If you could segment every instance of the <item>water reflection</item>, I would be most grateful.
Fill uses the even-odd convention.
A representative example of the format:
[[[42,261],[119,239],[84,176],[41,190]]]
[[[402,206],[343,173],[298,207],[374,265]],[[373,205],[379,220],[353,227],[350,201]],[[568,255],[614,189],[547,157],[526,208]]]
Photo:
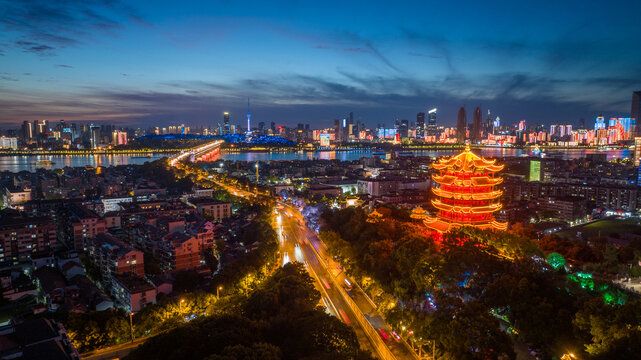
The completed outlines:
[[[42,167],[50,169],[69,167],[82,167],[89,165],[94,167],[136,164],[141,164],[161,158],[168,155],[150,154],[145,156],[135,155],[111,155],[80,155],[66,156],[62,155],[42,156],[16,156],[0,157],[0,171],[8,170],[14,172],[25,171],[34,171],[38,168]],[[207,160],[215,160],[219,158],[224,160],[241,161],[298,160],[314,160],[312,159],[351,161],[366,157],[371,157],[377,151],[365,150],[356,150],[352,151],[327,151],[305,152],[257,152],[212,154]],[[600,151],[596,149],[562,149],[558,150],[544,150],[547,157],[556,157],[564,159],[573,159],[585,157],[587,154],[606,153],[608,160],[630,157],[632,153],[629,149]],[[534,156],[534,150],[498,148],[485,148],[480,150],[472,150],[481,155],[488,157]],[[413,152],[415,156],[425,156],[434,157],[449,156],[460,152],[460,150],[418,150]],[[38,165],[37,161],[50,160],[55,164],[47,166]]]

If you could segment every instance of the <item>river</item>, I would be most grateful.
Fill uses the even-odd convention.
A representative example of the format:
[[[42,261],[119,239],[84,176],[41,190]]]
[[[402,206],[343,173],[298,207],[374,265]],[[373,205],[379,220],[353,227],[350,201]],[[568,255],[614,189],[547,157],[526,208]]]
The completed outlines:
[[[108,166],[138,164],[159,159],[168,155],[164,154],[150,154],[149,156],[131,155],[63,155],[41,156],[0,156],[0,171],[9,171],[13,172],[26,171],[33,171],[37,168],[43,167],[50,169],[55,169],[67,167],[100,166]],[[377,151],[367,150],[354,150],[350,151],[326,151],[304,152],[252,152],[230,153],[222,152],[220,158],[224,160],[243,161],[296,160],[311,160],[315,159],[348,161],[357,160],[363,157],[370,157]],[[561,149],[557,150],[544,150],[547,157],[559,157],[565,159],[581,158],[593,153],[606,153],[608,160],[632,156],[632,151],[624,149],[600,151],[596,149]],[[484,148],[472,151],[487,157],[500,157],[529,156],[535,155],[532,150],[505,148]],[[452,155],[461,151],[459,150],[413,150],[414,155],[436,157]],[[38,165],[38,160],[50,160],[55,164],[46,166]]]

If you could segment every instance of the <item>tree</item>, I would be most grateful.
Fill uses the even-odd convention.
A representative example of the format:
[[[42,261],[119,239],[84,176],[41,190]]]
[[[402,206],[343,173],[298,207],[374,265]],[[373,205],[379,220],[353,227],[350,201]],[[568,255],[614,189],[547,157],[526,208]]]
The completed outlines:
[[[252,293],[249,297],[245,308],[245,312],[250,318],[263,319],[269,316],[276,316],[283,312],[292,313],[297,313],[313,310],[320,299],[320,295],[313,285],[313,280],[307,273],[301,263],[289,263],[281,268],[277,269],[271,277],[267,279],[261,287]]]
[[[586,302],[581,310],[577,312],[574,322],[586,343],[585,350],[593,359],[635,359],[641,352],[641,330],[638,325],[641,321],[641,301],[637,300],[621,305],[610,306],[605,304],[599,297]]]
[[[464,303],[458,298],[445,296],[438,292],[435,296],[439,308],[429,317],[420,331],[424,338],[435,337],[438,348],[443,351],[443,356],[438,358],[453,359],[516,359],[511,340],[499,327],[499,321],[487,312],[482,304],[475,302]]]
[[[144,252],[144,273],[147,275],[158,275],[162,273],[162,269],[159,262],[154,258],[152,254]]]
[[[280,349],[277,347],[268,343],[258,342],[260,343],[255,343],[250,346],[238,345],[229,346],[223,349],[222,353],[218,355],[217,354],[209,356],[204,360],[280,360],[282,355]]]
[[[204,281],[203,277],[197,271],[193,270],[186,270],[175,273],[175,281],[173,287],[174,291],[178,293],[185,292],[192,292],[198,290],[203,285]]]

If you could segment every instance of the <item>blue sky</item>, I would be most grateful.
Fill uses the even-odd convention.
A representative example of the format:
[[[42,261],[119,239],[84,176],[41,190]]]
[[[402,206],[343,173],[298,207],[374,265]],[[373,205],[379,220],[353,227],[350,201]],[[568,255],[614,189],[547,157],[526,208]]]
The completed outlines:
[[[632,90],[641,90],[641,1],[421,1],[417,2],[379,1],[218,1],[200,2],[76,0],[0,1],[0,126],[5,127],[34,119],[106,121],[120,125],[139,126],[180,124],[213,125],[221,121],[223,110],[232,112],[232,121],[242,125],[248,96],[252,102],[252,120],[283,124],[310,123],[314,127],[329,126],[334,118],[344,117],[349,111],[370,126],[400,119],[415,120],[416,113],[437,106],[440,124],[453,125],[459,106],[481,106],[510,123],[525,119],[532,123],[576,123],[583,116],[589,124],[594,115],[621,116],[629,114]]]

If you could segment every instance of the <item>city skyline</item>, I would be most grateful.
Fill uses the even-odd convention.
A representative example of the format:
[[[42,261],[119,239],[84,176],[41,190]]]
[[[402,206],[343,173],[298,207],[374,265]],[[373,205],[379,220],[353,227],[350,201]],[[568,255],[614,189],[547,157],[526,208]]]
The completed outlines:
[[[471,114],[474,108],[489,109],[507,123],[577,123],[580,118],[592,119],[596,116],[630,116],[630,93],[641,86],[641,49],[631,46],[639,27],[632,16],[641,5],[597,3],[581,7],[577,1],[551,5],[530,3],[517,5],[507,2],[455,5],[424,3],[388,8],[380,3],[317,7],[309,4],[215,3],[200,6],[189,2],[180,7],[153,3],[69,2],[61,4],[5,2],[7,9],[0,20],[0,61],[2,68],[0,90],[0,128],[15,127],[25,120],[107,121],[114,124],[145,127],[155,123],[164,126],[179,123],[214,126],[222,121],[222,112],[229,111],[232,124],[245,124],[245,101],[251,97],[253,124],[274,122],[291,126],[301,122],[329,128],[334,120],[352,112],[369,127],[404,119],[414,121],[417,113],[439,108],[438,125],[455,126],[457,109],[464,104]],[[614,18],[605,28],[594,24]],[[477,22],[478,26],[454,26]]]

